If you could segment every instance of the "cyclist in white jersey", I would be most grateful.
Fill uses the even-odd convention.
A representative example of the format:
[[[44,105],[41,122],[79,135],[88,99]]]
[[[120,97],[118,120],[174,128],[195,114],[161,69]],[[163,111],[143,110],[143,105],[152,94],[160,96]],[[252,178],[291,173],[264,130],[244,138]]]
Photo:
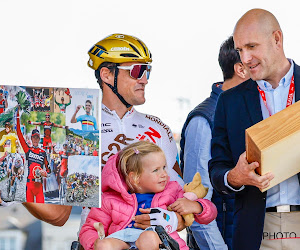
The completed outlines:
[[[114,154],[126,145],[138,140],[150,140],[161,146],[167,157],[168,170],[171,180],[177,180],[180,184],[184,184],[180,177],[181,173],[176,160],[177,152],[176,145],[171,130],[161,120],[156,117],[139,113],[132,106],[145,104],[145,87],[148,82],[152,61],[151,54],[146,45],[139,39],[131,36],[120,34],[114,34],[105,38],[93,46],[88,53],[90,57],[88,62],[88,66],[95,70],[95,75],[102,91],[103,95],[102,101],[101,144],[102,151],[101,155],[102,166],[107,161],[108,157]],[[72,207],[53,205],[48,205],[47,212],[44,211],[43,204],[26,204],[27,209],[38,218],[54,225],[63,225],[68,218]],[[135,216],[136,220],[135,226],[144,229],[150,225],[150,218],[148,214]],[[180,215],[176,214],[178,218],[178,230],[184,229],[184,222]],[[84,209],[82,216],[82,223],[88,213],[89,209]],[[55,206],[55,213],[50,211],[50,206]]]

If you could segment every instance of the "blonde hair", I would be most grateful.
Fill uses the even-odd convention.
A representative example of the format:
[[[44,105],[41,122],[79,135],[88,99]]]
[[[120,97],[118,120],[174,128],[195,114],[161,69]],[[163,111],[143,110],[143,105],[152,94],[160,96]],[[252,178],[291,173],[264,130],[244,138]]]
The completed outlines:
[[[142,158],[150,153],[157,152],[162,152],[165,158],[165,156],[161,148],[155,144],[151,142],[145,141],[141,141],[131,144],[123,149],[119,154],[118,170],[119,170],[125,180],[127,185],[128,185],[130,191],[133,192],[138,188],[132,184],[129,179],[129,173],[132,172],[134,173],[134,183],[137,183],[143,171],[143,169],[141,161]]]

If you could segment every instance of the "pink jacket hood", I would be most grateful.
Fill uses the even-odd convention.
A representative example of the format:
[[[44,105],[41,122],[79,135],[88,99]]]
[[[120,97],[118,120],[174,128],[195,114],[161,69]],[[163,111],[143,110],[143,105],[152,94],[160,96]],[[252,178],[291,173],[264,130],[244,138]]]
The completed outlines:
[[[118,171],[117,166],[117,165],[119,158],[119,154],[110,157],[103,169],[102,172],[102,178],[101,176],[102,184],[101,182],[102,187],[102,191],[103,193],[108,191],[113,190],[119,193],[120,193],[124,200],[132,199],[130,194],[128,192],[128,187],[125,181],[122,177],[122,174]]]

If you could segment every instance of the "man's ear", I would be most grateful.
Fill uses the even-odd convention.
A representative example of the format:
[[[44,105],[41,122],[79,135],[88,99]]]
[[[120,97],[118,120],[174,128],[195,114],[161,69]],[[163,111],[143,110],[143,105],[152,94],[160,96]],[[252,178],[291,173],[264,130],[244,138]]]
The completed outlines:
[[[282,48],[283,46],[283,36],[281,31],[279,30],[277,30],[273,32],[273,36],[275,43],[278,48]]]
[[[246,69],[245,69],[244,65],[240,62],[241,63],[236,63],[234,66],[234,68],[235,74],[239,76],[240,78],[245,79],[246,79],[247,75]]]
[[[114,82],[113,77],[113,73],[106,67],[102,67],[100,70],[100,77],[103,82],[108,83],[112,85],[113,85]]]

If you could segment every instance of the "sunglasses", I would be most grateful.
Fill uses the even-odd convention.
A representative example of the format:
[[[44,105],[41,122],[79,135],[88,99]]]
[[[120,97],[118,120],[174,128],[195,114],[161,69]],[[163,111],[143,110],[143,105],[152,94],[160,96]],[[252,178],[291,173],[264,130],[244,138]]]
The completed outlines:
[[[151,65],[147,64],[134,64],[130,66],[117,66],[119,69],[130,70],[130,75],[132,78],[140,80],[143,76],[146,71],[146,76],[148,81],[152,67]]]
[[[50,118],[50,116],[45,116],[46,118]]]

